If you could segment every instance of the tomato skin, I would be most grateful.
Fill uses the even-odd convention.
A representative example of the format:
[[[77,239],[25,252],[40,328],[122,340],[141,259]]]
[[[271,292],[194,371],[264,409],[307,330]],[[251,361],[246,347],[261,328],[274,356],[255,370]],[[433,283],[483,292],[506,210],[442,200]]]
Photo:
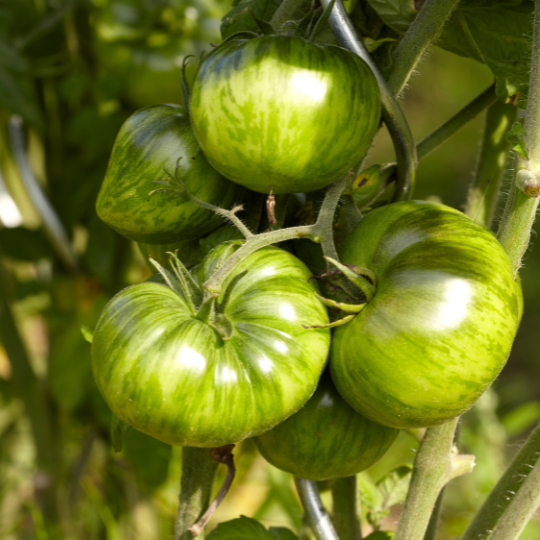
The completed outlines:
[[[373,211],[364,218],[347,239],[342,250],[342,261],[371,269],[378,278],[377,291],[374,297],[351,322],[337,329],[332,342],[331,365],[332,377],[341,395],[359,412],[374,421],[397,428],[412,428],[438,425],[467,411],[494,380],[506,362],[517,329],[518,301],[512,271],[505,253],[493,234],[456,210],[438,204],[419,202],[399,202]]]
[[[357,164],[369,147],[378,127],[380,116],[380,96],[376,79],[366,64],[356,54],[332,45],[316,45],[298,37],[278,36],[266,36],[248,40],[232,40],[223,44],[205,58],[197,70],[192,87],[190,110],[194,131],[209,162],[226,177],[255,191],[268,194],[272,188],[275,194],[312,191],[327,186]]]
[[[155,105],[136,112],[125,122],[117,136],[105,178],[98,196],[96,207],[99,217],[111,227],[129,239],[148,244],[165,244],[189,240],[200,237],[218,227],[224,221],[210,211],[199,207],[185,196],[175,197],[168,193],[155,193],[150,198],[149,193],[156,189],[170,187],[181,189],[179,185],[164,186],[153,181],[167,179],[166,170],[174,176],[178,158],[178,174],[191,193],[206,202],[227,208],[242,198],[242,189],[219,174],[208,162],[202,153],[182,107],[175,105]]]
[[[96,327],[92,347],[93,369],[97,385],[110,408],[117,416],[134,427],[167,443],[180,446],[213,447],[233,443],[268,430],[298,410],[314,392],[328,356],[330,337],[328,329],[306,329],[301,325],[326,324],[328,320],[326,309],[315,294],[315,287],[308,280],[310,273],[303,263],[290,254],[278,248],[266,247],[248,256],[228,277],[218,302],[224,302],[223,312],[234,330],[229,340],[223,340],[213,326],[196,318],[180,295],[164,285],[148,282],[131,286],[118,293],[104,309]],[[234,251],[230,243],[215,248],[193,273],[200,282],[205,281],[212,270]],[[227,292],[229,283],[236,284]]]
[[[397,437],[398,430],[379,425],[366,419],[349,406],[338,393],[329,376],[325,373],[312,397],[298,412],[274,428],[253,439],[264,458],[276,467],[299,477],[317,481],[350,476],[368,468],[382,457]]]

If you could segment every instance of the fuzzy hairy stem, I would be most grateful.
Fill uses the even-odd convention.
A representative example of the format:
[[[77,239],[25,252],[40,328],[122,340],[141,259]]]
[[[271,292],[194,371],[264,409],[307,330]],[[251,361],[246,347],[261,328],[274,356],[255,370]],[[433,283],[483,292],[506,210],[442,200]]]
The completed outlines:
[[[540,426],[538,426],[518,453],[471,522],[463,535],[462,540],[516,540],[540,504]]]
[[[473,183],[470,189],[465,209],[466,214],[483,225],[490,226],[496,208],[510,144],[506,138],[506,134],[513,124],[517,117],[517,107],[497,101],[489,107],[486,117],[481,151]]]
[[[429,47],[439,36],[445,23],[458,4],[460,0],[426,0],[423,6],[394,51],[392,64],[393,68],[388,79],[389,87],[394,94],[398,94],[402,91],[419,60]]]
[[[360,503],[358,495],[357,479],[355,475],[344,478],[340,478],[333,481],[331,490],[333,502],[332,513],[332,519],[336,532],[341,540],[362,540],[362,535],[360,521]]]
[[[518,188],[516,182],[519,173],[523,166],[522,159],[519,155],[515,157],[514,178],[499,231],[498,237],[509,258],[515,275],[520,268],[522,258],[529,244],[532,226],[534,222],[537,208],[540,198],[531,198]],[[535,1],[535,11],[529,91],[524,127],[525,131],[525,146],[529,155],[529,165],[535,170],[540,170],[540,0]]]
[[[416,149],[410,128],[404,115],[393,93],[368,52],[362,41],[358,36],[350,20],[341,0],[337,0],[330,16],[330,24],[336,37],[342,46],[350,50],[362,58],[369,66],[377,80],[381,94],[382,110],[382,117],[392,139],[397,159],[397,180],[393,200],[410,199],[413,192],[416,175],[417,162]],[[325,8],[329,5],[330,0],[321,0],[321,4]]]
[[[423,540],[435,540],[438,528],[441,512],[442,514],[442,509],[444,494],[446,486],[443,486],[438,496],[434,507],[432,511],[428,525]]]
[[[295,484],[305,513],[305,517],[317,540],[340,540],[325,509],[321,501],[316,483],[312,481],[295,477]]]
[[[459,456],[452,453],[453,441],[458,418],[441,425],[427,429],[423,440],[416,456],[410,486],[396,533],[395,540],[423,540],[437,499],[442,488],[453,478],[471,471],[474,464],[474,456]]]
[[[190,529],[194,524],[200,520],[209,506],[215,476],[219,463],[212,458],[210,449],[185,447],[182,450],[182,466],[178,513],[175,528],[174,540],[193,540],[193,535]],[[204,538],[204,532],[197,537]]]

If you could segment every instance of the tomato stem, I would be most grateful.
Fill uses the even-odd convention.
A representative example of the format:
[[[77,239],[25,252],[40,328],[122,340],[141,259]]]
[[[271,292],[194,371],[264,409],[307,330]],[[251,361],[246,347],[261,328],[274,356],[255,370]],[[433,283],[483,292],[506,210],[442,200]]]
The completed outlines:
[[[382,109],[382,116],[392,139],[396,153],[398,165],[398,177],[393,198],[394,201],[411,198],[415,183],[417,163],[416,149],[411,131],[406,119],[393,93],[390,89],[385,79],[372,59],[362,41],[358,36],[350,20],[341,0],[337,0],[330,16],[330,23],[335,35],[342,46],[357,54],[367,63],[377,79],[381,93]],[[331,0],[320,0],[324,8],[329,4]]]
[[[340,540],[361,540],[362,536],[359,511],[360,507],[358,494],[357,479],[355,475],[350,477],[335,479],[332,484],[331,490],[333,503],[332,508],[332,520],[337,533]]]

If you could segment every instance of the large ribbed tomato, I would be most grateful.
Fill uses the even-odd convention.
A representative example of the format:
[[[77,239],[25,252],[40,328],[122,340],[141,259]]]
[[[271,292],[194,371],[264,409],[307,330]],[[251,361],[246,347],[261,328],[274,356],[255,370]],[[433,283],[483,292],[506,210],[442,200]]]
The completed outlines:
[[[328,356],[330,341],[329,329],[303,327],[328,323],[327,310],[316,295],[307,267],[294,256],[278,248],[266,247],[246,257],[228,277],[217,300],[202,302],[196,287],[186,296],[182,280],[175,281],[171,272],[168,277],[171,286],[154,282],[141,283],[124,289],[111,300],[102,313],[95,331],[92,347],[93,370],[98,387],[114,414],[134,427],[167,443],[181,446],[214,447],[236,442],[268,430],[298,410],[314,392]],[[242,242],[229,242],[214,249],[192,273],[196,283],[203,283]]]
[[[252,39],[235,39],[225,42],[203,60],[196,73],[192,88],[190,110],[194,131],[209,162],[226,177],[255,191],[281,193],[304,192],[323,188],[355,166],[367,150],[379,125],[381,105],[377,81],[366,63],[350,51],[332,45],[316,45],[298,37],[278,36],[265,36]]]
[[[350,322],[336,329],[332,344],[331,365],[332,377],[340,393],[357,411],[376,422],[398,428],[434,426],[462,414],[471,406],[494,380],[506,362],[517,329],[518,315],[518,299],[511,267],[505,253],[493,234],[460,212],[442,205],[422,202],[400,202],[377,209],[366,216],[348,237],[342,251],[342,261],[371,270],[376,278],[376,293],[363,310]]]

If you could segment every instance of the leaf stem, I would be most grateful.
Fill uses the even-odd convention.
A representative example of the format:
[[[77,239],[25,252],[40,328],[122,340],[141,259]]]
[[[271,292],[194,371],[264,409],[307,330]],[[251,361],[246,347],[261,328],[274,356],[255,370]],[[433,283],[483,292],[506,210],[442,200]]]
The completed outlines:
[[[409,489],[398,527],[396,533],[395,540],[422,540],[427,529],[436,501],[443,486],[452,479],[460,475],[471,471],[474,464],[474,456],[460,456],[454,455],[452,450],[455,430],[458,422],[458,418],[444,424],[427,429],[423,440],[416,456]]]
[[[496,101],[488,110],[486,116],[484,133],[480,155],[473,183],[470,189],[465,209],[465,213],[478,222],[486,226],[490,226],[496,208],[510,145],[506,138],[506,134],[513,124],[517,116],[517,106]]]
[[[460,0],[426,0],[418,14],[397,46],[393,54],[392,63],[393,68],[388,77],[388,84],[393,94],[399,94],[404,88],[419,60],[429,47],[439,36],[445,23],[458,4]]]
[[[185,447],[182,450],[182,466],[178,513],[175,528],[174,540],[192,540],[193,536],[189,529],[202,517],[209,506],[215,476],[219,463],[212,458],[210,449]],[[198,536],[203,539],[203,534]]]
[[[531,198],[518,188],[516,182],[519,171],[523,168],[523,159],[516,155],[514,162],[514,180],[506,205],[498,236],[500,242],[507,253],[515,275],[520,267],[522,258],[529,244],[531,231],[540,198]],[[524,126],[525,130],[525,146],[529,155],[529,164],[533,170],[540,170],[540,1],[536,0],[535,9],[529,92]]]
[[[516,540],[540,504],[540,425],[533,432],[489,495],[463,535],[462,540]]]
[[[316,483],[312,481],[295,477],[295,483],[305,514],[305,516],[317,540],[340,540],[323,505],[320,497]]]
[[[360,504],[358,495],[357,480],[356,475],[344,478],[340,478],[333,481],[331,490],[333,502],[332,513],[334,526],[337,534],[340,540],[362,540],[362,535],[360,521],[360,515],[359,508]]]
[[[393,200],[410,199],[413,192],[416,175],[417,162],[416,149],[410,128],[404,115],[393,93],[356,32],[350,20],[341,0],[337,0],[330,16],[330,24],[336,37],[343,47],[350,50],[362,58],[368,65],[377,79],[381,93],[382,109],[382,116],[393,142],[396,154],[398,166],[397,165],[398,178]],[[331,0],[320,0],[324,8],[329,4]]]

